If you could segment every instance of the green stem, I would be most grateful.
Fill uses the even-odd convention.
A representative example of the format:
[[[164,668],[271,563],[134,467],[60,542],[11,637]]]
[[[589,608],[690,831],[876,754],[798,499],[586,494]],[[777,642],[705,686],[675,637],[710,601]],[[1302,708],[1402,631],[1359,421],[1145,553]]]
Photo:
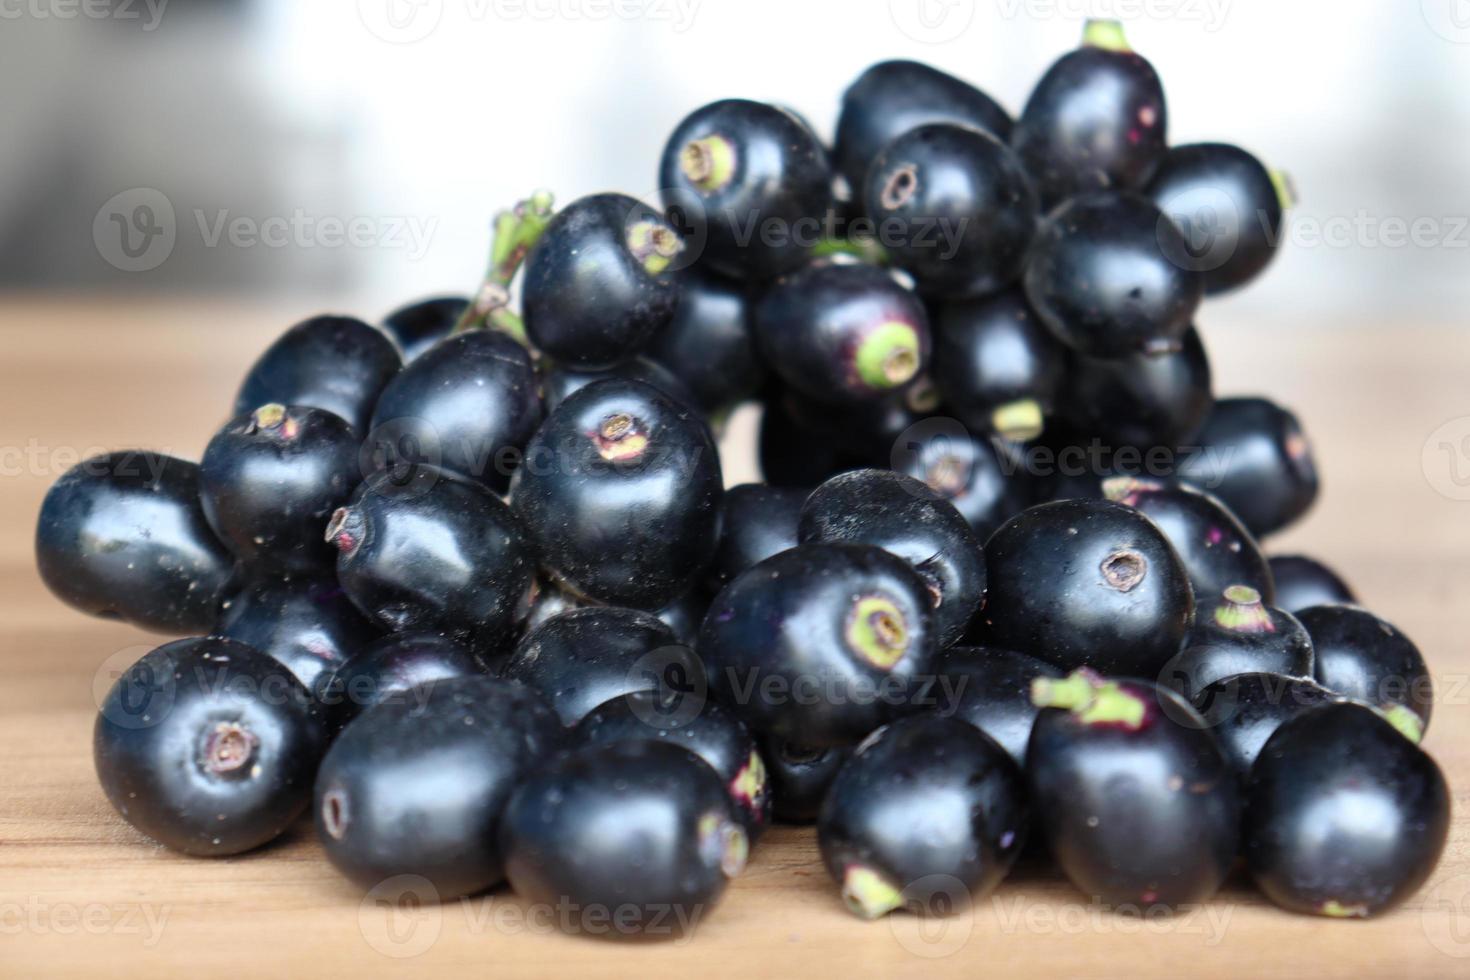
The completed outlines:
[[[524,342],[525,334],[519,317],[508,309],[509,287],[529,252],[544,232],[552,217],[553,198],[550,192],[541,190],[495,217],[489,265],[481,285],[452,330],[456,334],[488,326],[499,329]]]
[[[1132,52],[1126,38],[1121,21],[1108,19],[1090,19],[1084,24],[1083,45],[1115,52]]]

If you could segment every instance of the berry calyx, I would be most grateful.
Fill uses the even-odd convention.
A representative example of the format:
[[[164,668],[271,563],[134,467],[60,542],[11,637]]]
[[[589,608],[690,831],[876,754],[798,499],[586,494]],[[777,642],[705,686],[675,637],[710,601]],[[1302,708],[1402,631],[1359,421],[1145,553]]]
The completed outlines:
[[[1144,702],[1135,694],[1122,688],[1117,682],[1106,681],[1086,670],[1079,670],[1061,679],[1038,677],[1031,682],[1030,695],[1033,704],[1040,708],[1057,708],[1071,711],[1083,724],[1120,726],[1128,730],[1136,730],[1142,727],[1147,714]]]
[[[642,454],[648,445],[648,437],[640,420],[628,413],[615,413],[604,418],[593,438],[600,456],[607,461],[616,462],[631,460]]]
[[[885,669],[893,667],[904,655],[908,646],[908,631],[902,611],[892,600],[882,596],[868,596],[859,599],[852,608],[845,633],[848,646],[861,657],[875,666]]]
[[[200,764],[204,771],[212,775],[223,776],[241,773],[251,763],[259,743],[258,737],[238,722],[220,722],[206,733],[202,741]]]
[[[917,332],[910,324],[899,321],[888,321],[875,328],[858,346],[855,361],[857,373],[863,382],[872,388],[883,389],[900,387],[914,378],[921,366],[920,339]]]
[[[864,865],[852,864],[846,869],[843,879],[842,898],[848,909],[864,919],[876,919],[903,905],[902,891],[878,871]]]
[[[1113,52],[1129,53],[1133,50],[1127,41],[1122,22],[1111,19],[1090,19],[1084,24],[1083,46],[1094,47]]]
[[[1032,440],[1040,436],[1044,430],[1044,417],[1042,409],[1038,402],[1033,399],[1022,399],[998,406],[992,411],[991,420],[996,433],[1006,439],[1019,442]]]
[[[1258,590],[1245,585],[1234,585],[1223,590],[1224,603],[1216,608],[1213,617],[1215,623],[1222,628],[1237,633],[1275,633],[1275,626]]]
[[[638,221],[628,229],[627,242],[629,248],[636,258],[650,274],[657,275],[667,270],[672,260],[683,251],[684,245],[677,233],[662,223],[651,221]]]
[[[682,148],[679,155],[679,166],[682,173],[696,188],[707,193],[713,193],[729,185],[733,178],[736,165],[736,155],[734,145],[724,137],[716,134],[691,141]]]

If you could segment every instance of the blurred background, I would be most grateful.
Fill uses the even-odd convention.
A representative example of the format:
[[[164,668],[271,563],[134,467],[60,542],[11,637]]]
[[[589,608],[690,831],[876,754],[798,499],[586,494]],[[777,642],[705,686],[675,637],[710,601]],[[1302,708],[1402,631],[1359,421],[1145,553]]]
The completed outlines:
[[[317,298],[370,319],[420,294],[471,289],[483,266],[491,213],[542,186],[563,200],[606,188],[654,197],[656,159],[671,127],[693,107],[727,95],[777,101],[799,110],[829,137],[843,88],[871,61],[897,57],[923,59],[978,84],[1015,113],[1047,64],[1076,43],[1086,16],[1115,16],[1166,81],[1172,141],[1236,141],[1293,177],[1299,193],[1283,253],[1258,286],[1205,308],[1210,323],[1242,318],[1314,325],[1455,320],[1470,300],[1470,3],[1465,0],[1309,0],[497,0],[0,0],[0,289],[26,293],[242,294]]]

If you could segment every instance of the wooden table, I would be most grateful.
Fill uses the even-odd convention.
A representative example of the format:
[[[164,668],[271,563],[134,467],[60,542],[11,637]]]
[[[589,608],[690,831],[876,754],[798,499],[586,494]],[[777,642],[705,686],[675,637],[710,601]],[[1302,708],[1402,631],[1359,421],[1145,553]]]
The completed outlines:
[[[1367,603],[1415,637],[1435,670],[1439,703],[1426,743],[1445,769],[1456,797],[1456,818],[1444,860],[1428,886],[1395,913],[1374,921],[1330,921],[1280,913],[1237,880],[1203,910],[1159,922],[1120,918],[1096,911],[1063,879],[1041,870],[1017,874],[967,916],[934,924],[903,915],[867,924],[847,915],[821,867],[809,829],[778,829],[758,848],[748,871],[687,942],[640,946],[549,934],[506,892],[440,907],[392,910],[367,903],[325,864],[307,826],[259,853],[218,861],[184,859],[152,845],[114,815],[93,779],[90,741],[98,679],[159,641],[130,628],[73,614],[45,592],[33,571],[30,541],[45,486],[79,457],[101,449],[145,446],[195,458],[226,410],[243,367],[285,324],[317,308],[112,300],[57,302],[11,298],[0,302],[0,667],[0,976],[307,975],[315,978],[455,970],[497,977],[582,970],[641,976],[896,975],[1176,977],[1201,972],[1257,977],[1317,975],[1470,976],[1470,649],[1464,641],[1470,593],[1470,502],[1470,429],[1470,422],[1440,433],[1425,456],[1426,440],[1447,421],[1470,416],[1470,342],[1464,330],[1375,326],[1290,330],[1206,321],[1221,391],[1273,393],[1299,410],[1315,438],[1325,482],[1325,497],[1309,520],[1272,547],[1320,554],[1346,573]],[[749,478],[748,461],[729,467],[736,478]]]

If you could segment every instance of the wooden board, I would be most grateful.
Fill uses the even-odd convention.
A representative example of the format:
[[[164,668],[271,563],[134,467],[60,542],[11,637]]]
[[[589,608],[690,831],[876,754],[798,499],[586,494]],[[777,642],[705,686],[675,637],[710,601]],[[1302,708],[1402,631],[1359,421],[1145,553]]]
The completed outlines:
[[[1310,519],[1272,547],[1316,553],[1341,568],[1372,607],[1416,637],[1435,670],[1439,704],[1426,744],[1444,766],[1456,795],[1456,818],[1447,854],[1430,884],[1402,909],[1377,921],[1337,922],[1280,913],[1237,880],[1203,910],[1165,920],[1139,921],[1102,912],[1053,873],[1032,868],[1017,874],[967,915],[932,924],[905,915],[865,924],[846,914],[820,865],[809,829],[778,829],[757,849],[751,867],[687,941],[627,945],[555,934],[505,892],[440,907],[386,908],[364,899],[327,867],[307,827],[257,854],[221,861],[183,859],[149,844],[113,814],[95,783],[89,750],[96,691],[114,669],[159,641],[127,627],[75,616],[44,592],[32,568],[31,539],[37,507],[48,482],[79,458],[100,449],[146,446],[197,458],[250,358],[292,319],[316,309],[207,303],[57,302],[0,300],[0,883],[0,976],[298,975],[319,977],[461,972],[501,977],[582,971],[631,976],[1159,976],[1226,974],[1255,977],[1326,975],[1470,976],[1470,683],[1470,652],[1463,640],[1470,590],[1470,502],[1470,421],[1470,348],[1463,330],[1381,325],[1286,330],[1219,321],[1209,331],[1221,391],[1272,393],[1299,409],[1313,435],[1324,470],[1325,497]],[[733,435],[731,479],[750,478],[748,417]]]

